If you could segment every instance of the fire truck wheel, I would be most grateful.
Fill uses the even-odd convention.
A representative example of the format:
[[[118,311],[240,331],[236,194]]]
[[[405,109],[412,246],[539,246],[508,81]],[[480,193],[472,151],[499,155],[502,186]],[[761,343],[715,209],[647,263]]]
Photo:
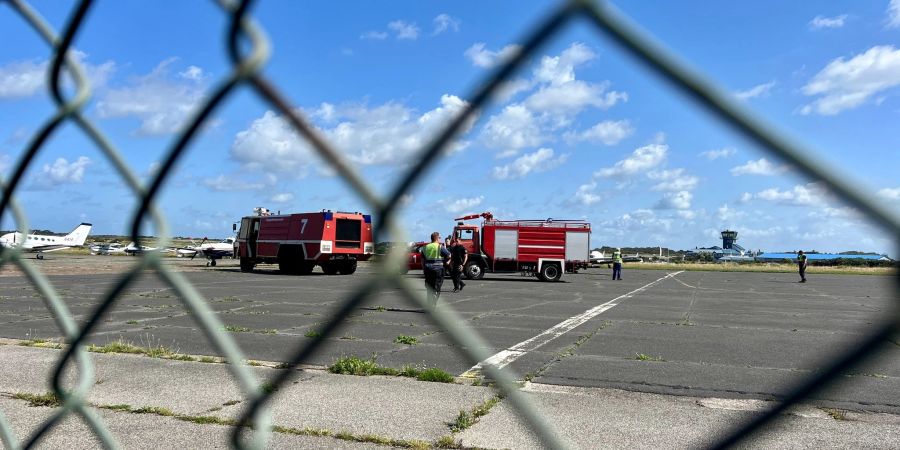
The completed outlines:
[[[561,278],[562,272],[557,264],[548,263],[543,265],[541,269],[539,274],[539,278],[543,281],[557,281]]]
[[[337,263],[327,262],[321,264],[322,269],[325,274],[330,275],[334,275],[338,273],[339,268]]]
[[[254,269],[254,265],[251,259],[246,257],[241,257],[240,260],[240,268],[241,272],[250,272]]]
[[[464,269],[464,273],[467,279],[480,279],[484,277],[484,271],[482,267],[478,264],[474,262],[471,262],[466,265]]]
[[[340,264],[339,271],[342,275],[348,275],[352,274],[356,271],[357,267],[357,260],[350,260]]]

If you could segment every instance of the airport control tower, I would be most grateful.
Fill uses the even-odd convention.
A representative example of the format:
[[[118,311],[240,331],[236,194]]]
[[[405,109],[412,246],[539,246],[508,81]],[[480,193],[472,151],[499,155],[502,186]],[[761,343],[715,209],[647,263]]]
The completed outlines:
[[[722,248],[725,249],[730,249],[734,248],[735,244],[734,243],[737,239],[738,234],[736,231],[726,230],[721,232],[721,235],[723,243]]]

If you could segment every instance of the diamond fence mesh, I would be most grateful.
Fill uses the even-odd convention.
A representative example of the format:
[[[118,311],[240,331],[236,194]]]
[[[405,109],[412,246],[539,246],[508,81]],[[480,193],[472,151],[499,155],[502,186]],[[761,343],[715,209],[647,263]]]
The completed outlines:
[[[1,181],[0,218],[9,212],[21,232],[28,234],[27,218],[13,196],[25,172],[50,136],[66,122],[76,125],[115,168],[138,202],[131,220],[131,238],[139,246],[141,226],[151,222],[159,236],[161,248],[170,242],[167,221],[153,202],[179,159],[184,156],[204,123],[241,84],[252,89],[259,98],[276,109],[376,214],[375,235],[378,240],[407,241],[404,231],[394,221],[398,203],[433,166],[442,152],[503,84],[542,45],[575,20],[585,20],[636,59],[729,126],[794,167],[804,176],[823,182],[833,194],[894,236],[900,235],[900,220],[847,178],[817,162],[814,155],[748,113],[696,72],[654,43],[605,2],[567,0],[548,13],[539,25],[525,35],[519,52],[487,78],[469,98],[469,104],[420,152],[416,163],[387,197],[378,196],[342,155],[303,118],[261,71],[269,55],[269,42],[250,15],[251,0],[236,2],[221,0],[217,3],[227,18],[226,43],[232,64],[231,72],[217,84],[165,154],[159,170],[146,187],[123,160],[119,151],[81,112],[92,94],[83,70],[69,52],[94,1],[83,0],[75,6],[60,36],[26,3],[19,0],[4,1],[46,42],[53,56],[48,72],[48,88],[57,109],[31,138],[6,181]],[[0,441],[9,449],[32,448],[67,415],[80,415],[106,449],[118,448],[115,437],[85,400],[94,382],[94,367],[86,351],[85,340],[138,275],[149,269],[171,287],[218,352],[229,361],[228,368],[243,391],[249,406],[231,432],[234,448],[264,448],[271,434],[271,415],[267,404],[275,391],[295,374],[294,370],[283,370],[264,389],[246,364],[244,354],[202,296],[184,276],[167,268],[156,253],[147,253],[105,293],[85,324],[80,328],[51,282],[14,247],[0,252],[0,265],[16,265],[39,293],[61,331],[67,345],[51,376],[53,392],[61,399],[61,407],[24,442],[20,442],[0,410]],[[482,338],[467,328],[451,308],[429,309],[419,285],[400,275],[406,256],[397,251],[375,264],[375,275],[347,299],[321,330],[322,336],[296,349],[287,365],[293,369],[315,352],[346,318],[370,296],[385,288],[397,288],[409,301],[424,308],[461,350],[473,365],[489,357]],[[900,329],[900,309],[897,304],[877,330],[855,344],[846,354],[834,354],[828,366],[810,375],[773,408],[730,430],[723,430],[714,448],[733,446],[766,425],[792,405],[840,380],[847,370],[869,358]],[[518,389],[516,373],[489,365],[483,368],[546,448],[567,448],[566,441]],[[62,86],[64,74],[74,80],[74,94],[68,98]],[[64,386],[64,374],[73,364],[78,380]]]

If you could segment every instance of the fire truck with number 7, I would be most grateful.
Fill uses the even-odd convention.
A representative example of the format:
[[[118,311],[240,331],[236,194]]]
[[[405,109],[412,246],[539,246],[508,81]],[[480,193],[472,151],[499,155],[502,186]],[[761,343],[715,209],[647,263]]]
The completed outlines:
[[[278,264],[280,272],[291,274],[310,274],[318,264],[326,275],[338,274],[349,275],[356,271],[358,261],[367,261],[374,252],[371,216],[355,212],[345,212],[326,210],[319,212],[272,215],[266,208],[254,208],[255,215],[242,217],[235,246],[234,257],[239,258],[241,271],[246,272],[252,271],[255,265],[261,263]]]
[[[468,279],[481,279],[485,272],[519,272],[536,276],[543,281],[558,281],[564,272],[574,273],[588,267],[591,226],[589,222],[576,220],[496,220],[490,212],[455,218],[458,222],[452,233],[467,250],[469,255],[464,271]],[[463,221],[484,217],[481,227],[474,225],[465,225]]]

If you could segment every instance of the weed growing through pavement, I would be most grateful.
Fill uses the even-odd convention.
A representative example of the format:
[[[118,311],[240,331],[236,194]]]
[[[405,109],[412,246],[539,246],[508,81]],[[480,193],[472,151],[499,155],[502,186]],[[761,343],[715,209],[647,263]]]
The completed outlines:
[[[826,413],[830,416],[835,420],[839,421],[843,421],[847,420],[847,419],[843,411],[837,409],[831,408],[825,408],[821,408],[821,410]]]
[[[479,418],[485,416],[491,409],[502,401],[503,397],[500,393],[483,402],[473,407],[471,411],[461,410],[460,411],[455,421],[449,424],[452,432],[457,433],[469,428],[473,425],[478,422]]]
[[[17,344],[21,346],[44,348],[59,349],[63,348],[61,342],[45,339],[36,338],[22,341]]]
[[[386,311],[388,309],[384,306],[378,305],[379,306],[375,306],[374,309],[375,311],[382,312]]]
[[[651,356],[646,354],[640,353],[636,353],[634,358],[633,359],[641,361],[643,361],[664,362],[665,361],[662,357],[658,356]]]
[[[33,407],[57,407],[61,406],[61,402],[55,393],[49,392],[43,394],[23,393],[15,393],[12,398],[28,401],[29,405]]]
[[[125,323],[128,324],[133,325],[138,324],[138,321],[136,320],[129,320]]]
[[[387,367],[383,367],[377,364],[375,355],[370,359],[364,359],[354,356],[340,358],[328,367],[328,371],[337,374],[341,374],[362,376],[379,375],[415,378],[421,381],[449,383],[455,382],[453,376],[445,371],[435,368],[426,368],[420,369],[410,365],[405,366],[399,370],[394,368]]]
[[[321,333],[315,330],[310,329],[306,332],[304,336],[310,338],[317,338],[321,337]]]
[[[405,335],[401,335],[397,337],[396,337],[394,341],[394,343],[409,345],[415,345],[418,343],[418,339],[416,337]]]
[[[225,331],[234,332],[250,332],[251,328],[232,325],[227,325],[223,327],[224,332]]]

